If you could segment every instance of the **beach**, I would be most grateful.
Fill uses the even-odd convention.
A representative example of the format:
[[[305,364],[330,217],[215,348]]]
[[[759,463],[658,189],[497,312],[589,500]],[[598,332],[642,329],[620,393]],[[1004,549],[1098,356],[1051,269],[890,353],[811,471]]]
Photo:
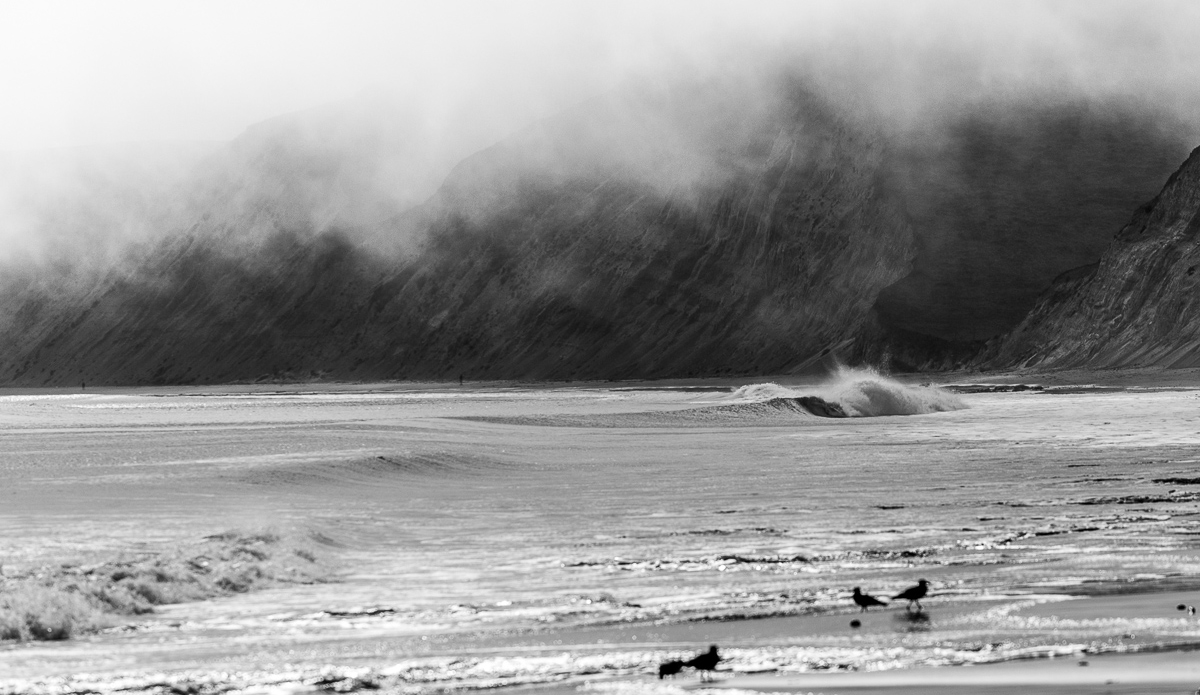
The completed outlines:
[[[1200,686],[1194,667],[1200,619],[1179,607],[1200,604],[1199,390],[1190,385],[1050,384],[1039,390],[959,393],[863,372],[828,380],[738,383],[499,385],[386,384],[254,386],[0,393],[0,557],[5,585],[62,572],[79,574],[117,560],[184,552],[213,534],[260,529],[307,542],[326,572],[313,581],[276,581],[199,600],[157,605],[150,614],[110,616],[111,624],[64,641],[0,641],[0,693],[157,692],[172,686],[203,692],[358,690],[413,692],[506,687],[660,692],[701,686],[694,670],[659,682],[656,665],[719,645],[723,658],[715,687],[768,692],[1189,692]],[[886,599],[920,580],[931,584],[919,614],[898,605],[863,613],[849,600],[853,586]],[[804,393],[843,403],[859,417],[820,418],[779,404]]]

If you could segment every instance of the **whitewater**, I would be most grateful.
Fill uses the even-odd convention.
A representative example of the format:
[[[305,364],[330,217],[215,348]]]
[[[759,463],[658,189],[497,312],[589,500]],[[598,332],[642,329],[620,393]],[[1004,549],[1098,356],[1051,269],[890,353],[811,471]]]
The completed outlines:
[[[910,385],[888,377],[871,368],[853,368],[838,366],[830,377],[813,387],[803,388],[786,387],[773,383],[757,383],[739,387],[732,395],[731,400],[740,403],[764,403],[777,407],[802,407],[808,410],[828,411],[819,404],[834,404],[846,417],[870,417],[924,414],[962,409],[968,406],[956,393],[931,385]],[[809,406],[802,405],[801,399],[818,399]]]
[[[0,693],[317,690],[418,692],[527,686],[660,693],[656,664],[720,643],[728,674],[880,673],[1068,655],[1157,650],[1200,644],[1200,622],[1174,607],[1200,603],[1198,434],[1196,389],[1086,389],[961,394],[861,370],[843,370],[825,380],[731,383],[456,386],[407,384],[129,389],[0,394],[0,583],[162,553],[232,529],[272,529],[282,535],[311,538],[330,574],[316,583],[282,584],[122,617],[106,630],[63,643],[0,643]],[[886,598],[922,578],[931,582],[925,622],[908,620],[899,608],[860,615],[848,597],[853,586]],[[806,397],[837,405],[849,417],[821,417],[796,404]]]

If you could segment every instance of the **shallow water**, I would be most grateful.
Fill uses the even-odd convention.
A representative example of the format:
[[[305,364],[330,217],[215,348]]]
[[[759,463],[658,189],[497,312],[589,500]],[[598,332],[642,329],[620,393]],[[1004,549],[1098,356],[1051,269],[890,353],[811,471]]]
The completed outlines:
[[[978,662],[1090,649],[1139,649],[1200,641],[1200,621],[1173,609],[1178,602],[1200,603],[1200,483],[1200,391],[1143,389],[954,394],[857,375],[871,384],[757,386],[750,389],[354,387],[265,390],[191,389],[0,395],[0,560],[9,575],[46,563],[164,547],[232,528],[262,527],[318,531],[337,542],[327,550],[340,566],[338,581],[168,607],[135,627],[65,643],[0,647],[0,690],[148,688],[166,678],[249,687],[311,681],[315,672],[368,673],[393,687],[423,688],[642,678],[663,658],[683,656],[717,641],[734,670],[877,669]],[[828,419],[762,404],[788,394],[813,393],[868,413],[861,400],[882,387],[890,409],[917,402],[914,415]],[[888,597],[922,578],[932,582],[924,618],[906,618],[900,608],[858,616],[848,597],[853,586]],[[1130,593],[1150,597],[1093,618],[1044,612],[1068,596]]]

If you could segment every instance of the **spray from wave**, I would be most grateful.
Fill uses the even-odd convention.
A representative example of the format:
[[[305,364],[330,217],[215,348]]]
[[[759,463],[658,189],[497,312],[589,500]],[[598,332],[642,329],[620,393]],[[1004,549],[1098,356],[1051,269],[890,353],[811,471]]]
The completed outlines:
[[[827,417],[865,417],[924,414],[964,409],[968,406],[958,395],[937,387],[908,385],[880,374],[875,369],[838,367],[828,381],[817,386],[796,390],[773,383],[755,384],[743,386],[733,393],[731,398],[741,403],[753,403],[775,408],[792,410],[802,408],[812,414]]]

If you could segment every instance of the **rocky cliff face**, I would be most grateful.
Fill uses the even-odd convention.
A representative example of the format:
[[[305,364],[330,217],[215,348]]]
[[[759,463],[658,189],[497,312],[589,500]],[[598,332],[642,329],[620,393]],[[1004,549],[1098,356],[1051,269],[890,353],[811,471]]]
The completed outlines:
[[[1153,196],[1194,143],[1178,135],[1185,130],[1161,116],[1111,104],[1066,103],[1057,105],[987,104],[921,133],[899,152],[895,162],[907,212],[917,235],[917,253],[912,273],[882,292],[878,306],[882,322],[892,329],[950,341],[980,341],[1014,328],[1056,276],[1068,269],[1095,262],[1134,209]]]
[[[882,186],[883,142],[842,120],[829,106],[797,85],[787,83],[751,102],[735,89],[635,90],[583,105],[463,161],[429,203],[384,225],[400,236],[421,234],[420,249],[402,256],[380,255],[334,231],[316,235],[281,228],[258,241],[192,235],[171,239],[132,272],[115,275],[85,296],[65,300],[32,293],[7,313],[0,380],[12,383],[180,383],[320,375],[338,378],[512,377],[517,378],[607,378],[791,371],[855,340],[880,289],[903,276],[910,260],[911,230]]]
[[[1038,301],[1032,312],[1004,339],[991,346],[980,362],[989,367],[1095,368],[1155,366],[1168,367],[1200,367],[1200,149],[1196,150],[1169,180],[1157,197],[1137,210],[1130,222],[1121,229],[1098,263],[1064,273]]]
[[[952,366],[970,357],[971,340],[1015,323],[1046,278],[1094,257],[1112,235],[1106,219],[1151,178],[1166,178],[1158,163],[1178,139],[1123,111],[1067,110],[1033,116],[1018,106],[977,112],[916,140],[879,127],[861,113],[849,113],[785,75],[749,79],[635,84],[540,121],[460,161],[403,105],[357,101],[262,123],[208,158],[167,198],[145,203],[159,239],[100,277],[7,268],[0,272],[0,383],[28,385],[198,383],[279,378],[629,378],[794,372],[835,357],[931,368]]]

